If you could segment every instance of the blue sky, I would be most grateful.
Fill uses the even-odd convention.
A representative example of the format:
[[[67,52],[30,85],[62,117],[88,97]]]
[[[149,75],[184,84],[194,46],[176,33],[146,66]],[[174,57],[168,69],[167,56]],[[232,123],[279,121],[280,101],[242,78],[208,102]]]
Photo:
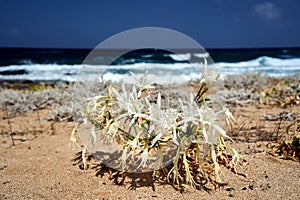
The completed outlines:
[[[68,1],[64,0],[0,0],[0,47],[40,47],[63,48],[92,48],[110,36],[129,29],[150,26],[168,28],[184,33],[196,40],[206,48],[233,48],[266,47],[300,47],[300,0],[206,0],[182,1],[134,0],[119,1],[113,0],[72,0]]]

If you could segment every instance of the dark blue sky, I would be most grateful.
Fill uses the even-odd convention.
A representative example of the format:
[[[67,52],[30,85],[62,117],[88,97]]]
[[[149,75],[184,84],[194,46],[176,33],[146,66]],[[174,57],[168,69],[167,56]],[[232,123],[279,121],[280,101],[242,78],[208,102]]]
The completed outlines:
[[[182,1],[152,0],[148,1],[140,0],[108,0],[104,1],[98,0],[48,0],[0,0],[0,47],[43,47],[66,48],[92,48],[110,36],[129,29],[148,26],[170,28],[188,35],[196,40],[206,48],[262,47],[300,47],[300,0],[206,0]]]

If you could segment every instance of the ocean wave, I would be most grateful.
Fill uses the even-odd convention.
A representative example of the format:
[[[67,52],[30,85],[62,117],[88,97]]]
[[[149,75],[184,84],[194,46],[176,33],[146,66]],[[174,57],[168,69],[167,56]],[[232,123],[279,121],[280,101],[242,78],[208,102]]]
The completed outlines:
[[[251,67],[270,66],[299,66],[300,64],[300,58],[281,59],[277,58],[270,57],[266,56],[263,56],[256,59],[250,60],[249,61],[237,62],[230,63],[226,62],[219,62],[218,65],[222,67]]]
[[[201,70],[202,64],[198,63],[174,63],[170,64],[156,63],[134,63],[136,64],[114,65],[89,65],[85,64],[79,65],[69,65],[47,64],[18,65],[12,65],[8,66],[0,67],[0,80],[19,80],[42,81],[44,80],[49,81],[76,81],[77,79],[81,79],[85,77],[85,79],[93,79],[100,76],[101,74],[105,74],[105,80],[111,80],[116,81],[118,80],[130,71],[136,74],[142,74],[148,71],[152,74],[163,79],[168,76],[176,76],[177,80],[179,78],[177,76],[182,76],[187,77],[193,74],[199,74]],[[187,79],[190,80],[191,78]]]
[[[104,65],[95,65],[77,64],[73,65],[63,64],[30,64],[12,65],[0,67],[0,80],[19,80],[42,81],[75,81],[79,78],[86,77],[93,78],[102,74],[104,74],[104,80],[108,80],[117,81],[125,77],[125,75],[130,71],[137,74],[143,74],[145,71],[149,71],[159,79],[171,82],[182,81],[187,81],[193,79],[201,78],[202,64],[200,63],[146,63],[140,62],[140,63],[117,65],[112,65],[108,66]],[[292,75],[300,72],[300,58],[283,59],[264,56],[251,60],[239,62],[219,62],[209,67],[218,67],[222,76],[231,74],[252,73],[260,73],[272,76],[277,76]]]
[[[256,59],[251,60],[247,61],[230,63],[224,62],[220,62],[215,64],[221,70],[219,71],[223,74],[230,74],[251,73],[260,73],[272,76],[278,76],[291,75],[300,72],[300,58],[282,59],[269,57],[267,56],[263,56]]]

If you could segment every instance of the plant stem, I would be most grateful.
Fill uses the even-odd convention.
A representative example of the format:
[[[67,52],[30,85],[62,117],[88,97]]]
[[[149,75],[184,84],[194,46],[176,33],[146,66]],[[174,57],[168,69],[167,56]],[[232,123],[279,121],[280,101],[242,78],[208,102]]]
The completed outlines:
[[[43,133],[43,128],[41,124],[41,121],[38,109],[37,111],[37,115],[39,123],[40,129]]]
[[[15,142],[14,141],[12,128],[8,113],[7,106],[6,107],[6,102],[4,102],[4,108],[6,113],[6,117],[8,122],[10,132],[9,136],[10,135],[13,147],[14,145],[15,147]]]

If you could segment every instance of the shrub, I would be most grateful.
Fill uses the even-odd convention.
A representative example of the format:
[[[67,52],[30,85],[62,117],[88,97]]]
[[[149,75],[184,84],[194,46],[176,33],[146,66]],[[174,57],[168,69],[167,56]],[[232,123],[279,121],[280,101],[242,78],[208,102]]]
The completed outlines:
[[[163,169],[168,180],[176,184],[188,184],[197,186],[209,181],[215,184],[221,183],[220,172],[220,163],[235,171],[236,167],[242,160],[238,152],[225,143],[225,139],[230,139],[221,125],[233,123],[234,119],[229,110],[215,100],[208,97],[209,91],[219,76],[216,71],[209,68],[205,65],[203,75],[200,81],[200,88],[197,94],[192,93],[175,98],[167,98],[162,95],[162,91],[158,91],[152,82],[152,78],[146,73],[141,77],[131,74],[135,81],[132,85],[123,83],[119,86],[110,85],[107,95],[96,96],[86,99],[84,108],[83,123],[91,130],[87,133],[81,132],[81,137],[85,145],[84,153],[88,148],[108,166],[122,171],[135,172],[155,171]],[[175,102],[177,106],[169,106]],[[164,87],[157,87],[161,89],[168,89]]]

